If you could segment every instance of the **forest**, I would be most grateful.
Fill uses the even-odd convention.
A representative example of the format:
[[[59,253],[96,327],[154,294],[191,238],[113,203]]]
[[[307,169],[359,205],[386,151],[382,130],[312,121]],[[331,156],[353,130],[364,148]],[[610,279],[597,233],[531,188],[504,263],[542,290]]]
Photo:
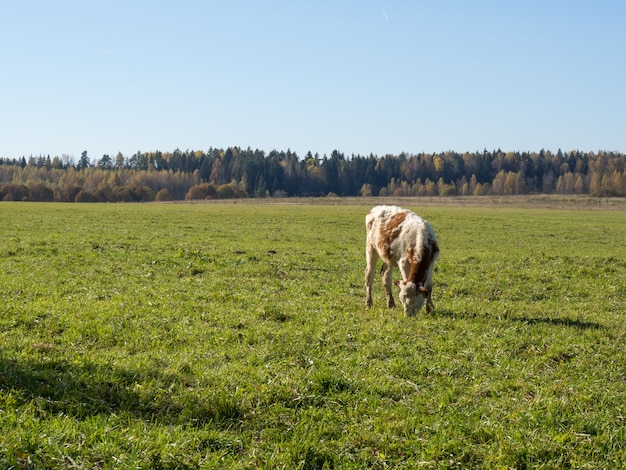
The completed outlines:
[[[454,152],[406,154],[377,156],[346,155],[334,149],[330,156],[308,153],[302,158],[292,151],[266,151],[229,147],[167,152],[138,152],[129,157],[119,153],[114,157],[105,154],[99,159],[92,159],[85,150],[77,161],[67,155],[53,157],[40,155],[16,159],[0,158],[0,201],[128,202],[243,198],[261,198],[351,196],[460,196],[550,194],[582,194],[605,197],[626,196],[626,154],[608,151],[588,152],[574,151],[504,152],[500,150],[460,153]]]

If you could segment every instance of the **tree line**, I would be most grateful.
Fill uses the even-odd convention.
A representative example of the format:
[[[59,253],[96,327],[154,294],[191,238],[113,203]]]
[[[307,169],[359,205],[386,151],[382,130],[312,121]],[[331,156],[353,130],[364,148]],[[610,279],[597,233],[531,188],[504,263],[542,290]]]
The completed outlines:
[[[266,152],[257,149],[230,147],[225,149],[212,148],[207,151],[194,150],[166,152],[138,152],[129,157],[119,153],[114,157],[106,155],[93,161],[85,150],[77,161],[68,156],[42,156],[16,159],[0,158],[0,200],[60,201],[77,202],[117,202],[187,200],[254,197],[386,196],[465,196],[543,194],[586,194],[594,196],[626,196],[626,154],[606,151],[590,152],[571,151],[507,152],[500,150],[461,153],[453,152],[406,154],[377,156],[345,155],[335,149],[329,156],[309,153],[301,158],[291,150]]]

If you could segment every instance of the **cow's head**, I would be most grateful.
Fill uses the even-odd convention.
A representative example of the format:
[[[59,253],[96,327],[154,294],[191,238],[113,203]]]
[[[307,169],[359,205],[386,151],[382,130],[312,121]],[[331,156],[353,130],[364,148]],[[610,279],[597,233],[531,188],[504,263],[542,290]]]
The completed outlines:
[[[400,289],[399,297],[404,309],[406,315],[411,316],[415,315],[422,307],[428,297],[429,293],[427,289],[421,285],[416,285],[415,283],[403,280],[394,282]]]

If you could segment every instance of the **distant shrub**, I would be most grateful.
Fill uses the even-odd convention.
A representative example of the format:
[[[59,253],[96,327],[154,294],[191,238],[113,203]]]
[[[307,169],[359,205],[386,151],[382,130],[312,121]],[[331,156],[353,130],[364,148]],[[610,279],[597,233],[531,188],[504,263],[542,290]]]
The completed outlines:
[[[373,196],[373,189],[371,184],[364,183],[359,192],[360,197],[369,197]]]
[[[169,201],[173,200],[171,192],[167,189],[166,188],[158,191],[155,196],[155,200],[163,202],[164,201]]]
[[[88,191],[85,190],[81,190],[75,197],[75,202],[83,203],[86,202],[95,202],[95,200],[93,196],[93,194]]]
[[[245,198],[249,195],[244,191],[240,190],[236,185],[232,184],[222,184],[217,189],[217,198],[222,199],[226,199]]]
[[[75,202],[77,196],[83,189],[82,187],[73,185],[68,185],[63,188],[60,194],[60,200],[66,202]]]
[[[191,187],[185,195],[185,200],[198,200],[211,199],[217,197],[217,188],[213,184],[209,183],[204,183]]]
[[[440,190],[439,195],[444,197],[448,196],[456,196],[458,195],[458,191],[455,185],[443,185]]]
[[[488,183],[482,184],[478,183],[474,191],[474,195],[477,196],[484,196],[491,195],[491,185]]]
[[[113,202],[137,202],[139,199],[133,190],[133,189],[127,186],[121,186],[113,188]]]
[[[8,183],[0,185],[0,200],[9,201],[21,201],[27,199],[29,195],[29,191],[27,187],[23,185],[11,183]]]
[[[113,199],[113,192],[111,188],[105,183],[99,185],[97,189],[93,193],[94,200],[98,202],[111,202]]]
[[[29,194],[30,192],[29,200],[33,201],[46,202],[51,202],[54,198],[54,191],[42,183],[36,183],[29,186]]]
[[[141,186],[134,188],[133,192],[136,196],[137,200],[143,202],[151,202],[155,200],[155,192],[150,187],[146,186]]]

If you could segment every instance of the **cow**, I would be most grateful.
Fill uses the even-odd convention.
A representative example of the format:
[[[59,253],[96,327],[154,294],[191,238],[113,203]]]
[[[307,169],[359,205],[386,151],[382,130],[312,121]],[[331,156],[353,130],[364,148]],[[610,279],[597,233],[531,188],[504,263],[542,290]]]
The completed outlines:
[[[374,282],[376,265],[379,258],[384,262],[381,270],[388,308],[393,308],[395,304],[392,291],[393,266],[398,266],[403,280],[394,282],[400,289],[399,297],[406,315],[413,316],[420,310],[426,300],[426,311],[430,312],[434,307],[432,299],[432,270],[440,252],[435,234],[429,223],[411,211],[394,206],[376,206],[366,215],[366,265],[365,274],[366,296],[366,309],[372,306],[372,287]]]

